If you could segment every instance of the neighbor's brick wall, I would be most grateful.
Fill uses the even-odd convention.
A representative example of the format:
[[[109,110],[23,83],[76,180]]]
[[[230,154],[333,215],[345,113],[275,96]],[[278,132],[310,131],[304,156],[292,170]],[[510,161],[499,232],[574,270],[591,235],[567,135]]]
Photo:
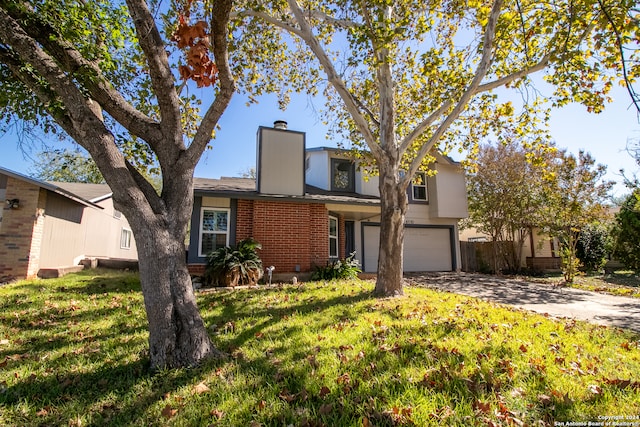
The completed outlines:
[[[9,276],[19,278],[28,278],[35,277],[39,268],[40,252],[44,226],[44,216],[37,215],[38,211],[43,213],[46,201],[46,190],[24,181],[8,177],[6,193],[6,199],[19,199],[19,209],[9,209],[6,205],[2,206],[4,210],[2,224],[0,231],[0,276]]]
[[[302,273],[310,271],[317,265],[325,265],[328,257],[328,213],[323,204],[311,204],[254,200],[239,200],[237,206],[236,229],[236,241],[251,237],[261,243],[262,247],[259,253],[265,267],[274,265],[277,273],[295,272],[297,265]]]

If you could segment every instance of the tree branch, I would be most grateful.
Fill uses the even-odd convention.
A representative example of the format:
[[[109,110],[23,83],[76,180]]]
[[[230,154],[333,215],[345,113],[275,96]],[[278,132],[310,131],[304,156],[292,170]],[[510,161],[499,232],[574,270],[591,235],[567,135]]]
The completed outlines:
[[[212,6],[211,21],[211,44],[216,65],[218,69],[218,76],[219,90],[214,101],[205,114],[191,144],[187,150],[185,160],[189,166],[195,166],[210,140],[213,131],[223,113],[228,105],[235,90],[235,83],[229,62],[228,51],[228,26],[232,4],[232,0],[215,0]]]
[[[114,89],[104,76],[95,61],[89,61],[59,34],[50,24],[34,13],[30,13],[23,9],[13,8],[8,8],[7,13],[19,22],[30,22],[35,24],[22,27],[26,33],[41,44],[45,51],[54,58],[63,70],[74,75],[83,85],[108,114],[134,135],[141,137],[144,135],[153,141],[147,141],[152,147],[154,142],[162,139],[157,123],[130,105],[118,91]]]
[[[169,64],[166,49],[154,20],[144,0],[126,0],[131,15],[135,26],[140,45],[145,55],[149,69],[149,73],[155,96],[157,98],[161,116],[161,126],[165,142],[168,137],[177,149],[185,149],[182,133],[180,102],[175,86],[175,80]],[[160,150],[156,152],[160,160],[166,154]]]
[[[287,0],[290,7],[300,27],[299,37],[302,38],[318,59],[326,74],[328,79],[343,101],[347,110],[351,115],[358,129],[362,134],[368,147],[376,159],[381,159],[381,147],[376,144],[376,139],[368,125],[366,120],[358,108],[357,103],[352,95],[347,88],[345,83],[335,69],[332,62],[314,35],[309,25],[304,17],[304,13],[298,4],[296,0]]]
[[[628,74],[625,57],[624,47],[620,33],[610,14],[606,9],[602,1],[603,0],[598,0],[598,3],[607,20],[612,27],[616,40],[616,44],[619,51],[622,70],[626,88],[633,103],[639,115],[640,113],[640,96],[635,91],[631,84]]]
[[[493,42],[495,37],[497,23],[502,6],[503,0],[495,0],[492,7],[485,30],[483,45],[481,58],[472,81],[460,98],[453,109],[445,119],[438,127],[427,143],[421,146],[407,173],[402,180],[401,184],[407,187],[419,168],[422,160],[444,133],[463,111],[474,94],[476,94],[481,82],[485,76],[492,61]]]

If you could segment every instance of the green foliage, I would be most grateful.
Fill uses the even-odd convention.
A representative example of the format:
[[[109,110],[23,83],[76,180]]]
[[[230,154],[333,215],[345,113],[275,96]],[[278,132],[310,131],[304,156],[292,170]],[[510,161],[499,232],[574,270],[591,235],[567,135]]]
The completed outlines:
[[[589,153],[580,151],[577,157],[565,152],[559,152],[546,177],[543,189],[544,208],[542,218],[541,229],[550,236],[558,239],[564,275],[567,282],[572,282],[580,264],[576,251],[580,232],[589,225],[607,216],[607,208],[605,204],[609,190],[614,183],[602,180],[607,168],[596,163]]]
[[[588,225],[582,229],[579,235],[576,250],[576,256],[581,261],[582,265],[588,272],[599,271],[603,268],[607,260],[609,241],[609,231],[606,226],[600,223],[587,224]]]
[[[613,231],[613,258],[620,261],[628,268],[638,271],[640,271],[640,190],[636,190],[628,197],[622,205],[620,211],[616,216],[616,220]]]
[[[205,283],[220,286],[257,285],[258,280],[263,276],[262,262],[257,252],[261,247],[260,243],[250,238],[241,241],[234,247],[223,247],[219,248],[207,255],[207,263],[204,278]]]
[[[317,266],[311,276],[311,280],[343,280],[356,279],[361,271],[358,260],[354,258],[356,253],[353,253],[345,259],[332,261],[328,262],[325,267]]]
[[[57,279],[22,281],[0,287],[0,345],[3,376],[0,380],[0,425],[7,426],[250,426],[319,425],[344,427],[383,426],[466,427],[470,426],[553,425],[553,421],[597,420],[600,415],[635,416],[640,412],[640,350],[637,334],[565,319],[553,319],[458,295],[412,286],[406,289],[407,297],[381,300],[372,297],[370,283],[362,281],[322,282],[264,290],[243,290],[197,293],[197,300],[215,343],[230,357],[205,363],[196,368],[150,372],[147,345],[147,320],[137,274],[89,270]]]
[[[76,182],[100,184],[105,182],[101,173],[92,159],[87,155],[77,150],[73,151],[66,149],[54,149],[56,150],[45,151],[38,154],[38,158],[31,171],[31,175],[38,179],[45,181],[70,182]]]

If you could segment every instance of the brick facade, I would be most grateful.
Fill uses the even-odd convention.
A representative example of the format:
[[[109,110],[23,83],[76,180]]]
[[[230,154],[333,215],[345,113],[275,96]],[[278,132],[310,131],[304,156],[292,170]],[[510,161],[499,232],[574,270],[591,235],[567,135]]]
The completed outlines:
[[[311,272],[315,266],[325,265],[328,259],[328,212],[323,204],[312,204],[255,200],[238,200],[236,222],[236,242],[251,237],[261,243],[262,249],[259,253],[264,266],[275,266],[277,272]]]
[[[19,205],[18,209],[12,209],[5,205],[1,207],[4,211],[0,231],[0,277],[31,278],[36,276],[39,268],[40,254],[44,225],[44,217],[38,213],[44,212],[46,200],[46,190],[28,182],[9,177],[7,178],[6,199],[19,199]]]

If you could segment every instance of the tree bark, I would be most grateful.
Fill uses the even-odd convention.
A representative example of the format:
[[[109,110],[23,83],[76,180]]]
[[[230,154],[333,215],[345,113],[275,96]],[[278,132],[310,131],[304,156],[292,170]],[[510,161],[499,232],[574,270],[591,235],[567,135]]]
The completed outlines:
[[[398,167],[390,164],[380,164],[380,181],[379,185],[381,208],[380,239],[377,279],[374,294],[381,296],[396,296],[403,295],[403,258],[404,224],[408,203],[408,198],[405,186],[399,183]]]
[[[190,276],[187,267],[184,240],[186,225],[191,212],[192,202],[189,198],[185,203],[165,204],[166,210],[149,215],[145,215],[143,210],[124,207],[122,209],[130,224],[137,243],[141,283],[149,329],[149,353],[151,369],[158,369],[193,366],[210,357],[220,357],[224,354],[216,349],[210,338],[197,306]],[[167,193],[180,192],[187,195],[192,195],[191,178],[185,183],[172,182],[170,191],[164,191],[163,199],[172,199]],[[122,195],[114,193],[114,199]]]

